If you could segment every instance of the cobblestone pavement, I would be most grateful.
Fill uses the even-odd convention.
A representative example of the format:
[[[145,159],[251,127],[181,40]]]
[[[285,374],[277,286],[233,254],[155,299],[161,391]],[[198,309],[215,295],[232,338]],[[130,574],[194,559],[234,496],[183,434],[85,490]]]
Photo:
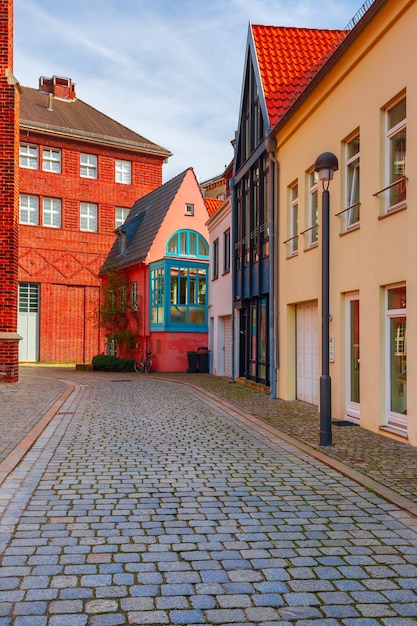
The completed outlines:
[[[81,373],[40,368],[33,377],[50,379],[49,402],[55,402],[63,381],[73,384],[72,392],[21,461],[0,486],[0,626],[114,626],[126,624],[296,625],[405,626],[417,623],[417,518],[343,475],[274,433],[268,424],[251,420],[194,389],[150,376]]]

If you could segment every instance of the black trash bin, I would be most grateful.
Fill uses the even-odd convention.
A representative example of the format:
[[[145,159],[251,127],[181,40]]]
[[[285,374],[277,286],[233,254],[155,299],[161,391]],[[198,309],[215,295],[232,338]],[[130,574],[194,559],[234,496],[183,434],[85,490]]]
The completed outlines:
[[[198,353],[196,352],[188,352],[188,367],[187,372],[190,373],[197,373],[198,369],[197,368],[198,363],[197,365]]]
[[[198,371],[201,373],[209,373],[209,351],[207,347],[198,347]]]

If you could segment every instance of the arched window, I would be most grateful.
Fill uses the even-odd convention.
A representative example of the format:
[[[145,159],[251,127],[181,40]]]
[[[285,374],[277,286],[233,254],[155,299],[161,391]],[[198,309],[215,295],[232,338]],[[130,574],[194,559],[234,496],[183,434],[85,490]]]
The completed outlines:
[[[198,232],[190,230],[181,230],[174,233],[168,241],[166,248],[166,255],[174,257],[183,257],[204,259],[208,259],[209,255],[209,247],[206,241]]]

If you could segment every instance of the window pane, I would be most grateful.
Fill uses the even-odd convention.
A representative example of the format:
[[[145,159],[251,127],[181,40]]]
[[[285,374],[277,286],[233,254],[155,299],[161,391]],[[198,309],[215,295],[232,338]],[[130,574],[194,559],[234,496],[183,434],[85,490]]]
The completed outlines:
[[[131,163],[128,161],[116,160],[115,167],[115,180],[120,183],[127,184],[131,184]]]
[[[38,146],[33,146],[26,144],[20,144],[20,167],[32,169],[38,169]]]
[[[97,216],[97,205],[90,203],[81,203],[80,208],[80,229],[93,232],[97,232],[97,225],[98,221]]]
[[[129,209],[116,207],[115,218],[115,228],[119,228],[125,221],[129,213]]]
[[[406,337],[406,317],[394,317],[390,319],[390,362],[391,366],[390,375],[391,397],[391,402],[390,411],[405,415],[407,414],[407,368]]]
[[[39,225],[39,200],[37,196],[22,194],[20,197],[20,223],[24,224]]]
[[[58,149],[47,148],[43,148],[42,159],[42,169],[45,171],[49,171],[57,173],[61,173],[61,151]]]
[[[90,154],[80,154],[80,176],[90,178],[97,179],[97,156]]]
[[[54,198],[44,198],[43,203],[43,225],[57,228],[61,228],[61,200]]]
[[[187,254],[186,245],[186,232],[182,231],[181,233],[180,231],[180,253],[181,255],[185,255]]]
[[[198,256],[203,257],[208,257],[208,247],[204,240],[201,236],[198,236]]]
[[[167,249],[169,254],[178,254],[178,235],[176,234],[171,237],[171,238],[168,243]]]

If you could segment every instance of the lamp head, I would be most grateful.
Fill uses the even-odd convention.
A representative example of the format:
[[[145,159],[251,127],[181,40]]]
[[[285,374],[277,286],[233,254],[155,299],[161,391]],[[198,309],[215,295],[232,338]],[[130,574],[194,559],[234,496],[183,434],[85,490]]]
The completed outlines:
[[[318,156],[315,162],[315,169],[318,173],[319,180],[323,181],[323,185],[333,179],[334,172],[338,170],[338,159],[333,153],[329,152],[324,152]]]

